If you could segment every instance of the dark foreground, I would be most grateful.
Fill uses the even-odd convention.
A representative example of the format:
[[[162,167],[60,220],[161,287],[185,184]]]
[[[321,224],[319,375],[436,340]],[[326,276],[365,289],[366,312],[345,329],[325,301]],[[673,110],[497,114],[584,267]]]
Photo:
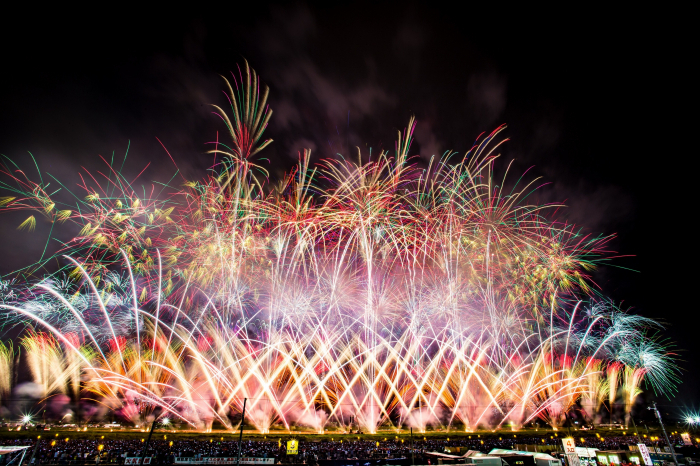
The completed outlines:
[[[357,439],[353,437],[318,439],[306,439],[300,435],[297,455],[287,455],[286,439],[246,440],[242,442],[241,457],[274,458],[274,463],[289,463],[325,466],[336,466],[354,464],[365,466],[381,464],[438,464],[438,458],[426,453],[431,452],[453,452],[460,455],[469,450],[476,450],[487,453],[495,448],[518,449],[523,445],[536,445],[555,454],[561,452],[561,436],[513,436],[509,438],[475,434],[451,439],[414,438],[412,447],[410,438]],[[141,456],[145,443],[140,439],[74,439],[51,436],[39,439],[4,438],[0,435],[0,444],[6,446],[29,445],[23,464],[80,465],[122,465],[129,458]],[[188,439],[170,440],[162,435],[149,443],[146,457],[151,457],[150,464],[164,465],[175,464],[176,458],[191,457],[236,457],[238,453],[238,442],[232,439],[218,440],[211,438],[207,440]],[[652,447],[659,442],[630,435],[606,437],[591,436],[576,439],[577,445],[604,450],[627,450],[628,446],[643,442]],[[11,460],[8,454],[0,458],[0,466]],[[18,458],[10,464],[18,465]],[[695,444],[692,449],[700,452]]]

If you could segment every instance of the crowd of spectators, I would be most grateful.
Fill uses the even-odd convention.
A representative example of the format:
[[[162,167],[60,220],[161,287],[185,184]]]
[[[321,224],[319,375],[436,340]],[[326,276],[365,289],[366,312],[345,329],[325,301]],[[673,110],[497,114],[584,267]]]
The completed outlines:
[[[352,437],[306,441],[302,435],[299,439],[298,456],[286,455],[286,442],[274,440],[251,440],[242,442],[241,457],[274,458],[274,463],[298,463],[315,464],[324,460],[355,459],[382,459],[387,460],[414,457],[415,464],[430,464],[431,457],[426,456],[426,452],[444,452],[461,446],[461,452],[472,450],[488,452],[495,448],[514,449],[516,444],[551,446],[558,448],[561,444],[561,438],[553,436],[527,437],[520,436],[502,437],[475,434],[470,437],[463,436],[449,440],[415,437],[412,444],[410,438],[399,438],[391,437],[378,441]],[[2,445],[30,445],[24,464],[43,465],[123,465],[126,457],[140,457],[144,447],[142,440],[106,440],[77,439],[62,441],[41,439],[38,448],[34,448],[37,440],[3,440]],[[146,455],[152,457],[151,464],[173,464],[176,457],[236,457],[238,453],[238,441],[194,440],[169,440],[154,439],[149,443]],[[628,445],[639,443],[635,436],[611,436],[607,437],[588,437],[578,445],[603,450],[626,449]],[[0,466],[7,460],[0,459]]]

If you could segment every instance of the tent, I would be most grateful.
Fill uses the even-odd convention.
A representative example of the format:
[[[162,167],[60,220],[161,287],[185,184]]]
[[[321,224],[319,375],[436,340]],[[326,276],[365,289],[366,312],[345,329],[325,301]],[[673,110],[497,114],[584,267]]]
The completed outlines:
[[[4,455],[6,454],[10,455],[14,453],[17,455],[14,458],[6,463],[8,465],[13,463],[16,459],[21,458],[17,464],[21,464],[24,459],[27,450],[31,446],[4,446],[0,445],[0,455]],[[20,458],[19,452],[22,453]]]
[[[441,457],[447,458],[458,459],[471,457],[478,456],[487,456],[482,453],[478,451],[472,450],[468,450],[465,454],[461,455],[454,455],[445,453],[435,452],[425,452],[425,454]]]
[[[521,451],[502,449],[494,449],[489,452],[489,455],[493,456],[508,455],[521,455],[532,456],[536,459],[541,459],[552,460],[557,459],[546,453],[539,453],[533,452]]]

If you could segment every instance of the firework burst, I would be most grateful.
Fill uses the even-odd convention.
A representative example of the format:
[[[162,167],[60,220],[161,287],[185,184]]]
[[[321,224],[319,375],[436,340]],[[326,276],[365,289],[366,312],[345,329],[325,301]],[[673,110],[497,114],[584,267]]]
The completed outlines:
[[[248,398],[247,418],[262,432],[299,423],[323,432],[329,423],[374,432],[380,426],[394,427],[440,425],[469,430],[481,426],[522,425],[538,418],[559,426],[568,411],[595,412],[619,399],[631,407],[645,382],[666,394],[678,383],[674,356],[656,336],[660,324],[624,311],[597,295],[589,273],[611,254],[606,247],[611,237],[586,236],[573,226],[551,218],[549,206],[529,204],[538,180],[512,183],[495,175],[503,126],[481,139],[463,157],[450,153],[423,166],[409,156],[415,120],[399,133],[394,153],[374,154],[368,162],[341,157],[312,165],[310,151],[304,151],[296,168],[274,186],[253,156],[271,142],[260,140],[271,114],[257,76],[247,65],[232,86],[227,80],[231,113],[215,108],[231,132],[232,144],[213,150],[222,160],[207,176],[158,195],[140,196],[111,164],[102,182],[92,176],[84,178],[82,200],[75,206],[61,205],[43,181],[37,183],[11,166],[3,166],[4,188],[14,194],[0,200],[3,209],[33,211],[19,228],[33,228],[39,215],[54,224],[74,221],[81,231],[59,254],[65,268],[26,286],[5,284],[0,305],[9,321],[33,328],[23,341],[36,379],[42,381],[46,392],[72,390],[75,396],[89,396],[137,423],[157,407],[169,416],[208,430],[214,423],[233,428],[230,418]]]

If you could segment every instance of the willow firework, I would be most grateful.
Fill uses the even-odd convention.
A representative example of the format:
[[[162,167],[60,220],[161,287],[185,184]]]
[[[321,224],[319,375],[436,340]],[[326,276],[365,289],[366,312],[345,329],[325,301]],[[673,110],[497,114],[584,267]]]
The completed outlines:
[[[552,216],[552,205],[532,205],[528,200],[538,181],[511,183],[494,175],[503,127],[482,138],[463,157],[450,152],[425,164],[409,156],[415,121],[399,134],[394,152],[334,158],[312,165],[309,150],[300,155],[296,169],[274,184],[254,156],[272,141],[260,139],[271,115],[256,74],[247,67],[228,86],[231,111],[215,108],[231,132],[232,145],[218,144],[213,151],[220,161],[206,177],[141,196],[111,164],[101,183],[93,176],[83,178],[84,198],[76,205],[62,205],[44,181],[37,183],[10,164],[3,168],[8,196],[0,199],[3,210],[33,210],[19,228],[33,229],[41,216],[55,225],[74,221],[81,231],[59,255],[65,267],[34,282],[5,282],[0,305],[9,321],[29,328],[22,344],[46,395],[59,392],[96,400],[138,424],[154,408],[202,429],[216,423],[232,428],[230,419],[248,397],[247,417],[261,432],[303,424],[321,432],[331,425],[374,432],[381,426],[395,428],[437,425],[469,430],[482,426],[519,426],[539,418],[557,427],[571,410],[590,416],[621,403],[627,416],[644,383],[665,394],[678,383],[674,356],[655,335],[661,328],[657,322],[625,312],[597,294],[589,273],[609,258],[608,237],[591,237]],[[0,355],[3,364],[11,364],[9,345]]]

